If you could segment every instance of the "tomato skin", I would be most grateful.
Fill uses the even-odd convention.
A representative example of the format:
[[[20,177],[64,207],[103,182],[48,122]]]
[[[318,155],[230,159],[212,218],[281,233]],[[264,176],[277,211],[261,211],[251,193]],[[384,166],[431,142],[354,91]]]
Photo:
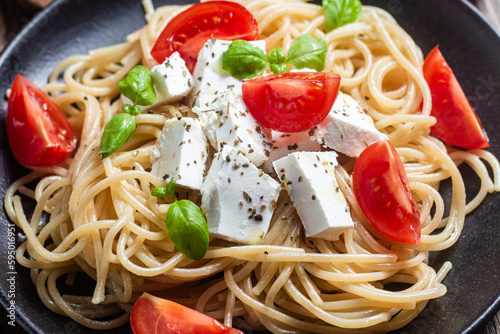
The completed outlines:
[[[244,101],[253,117],[264,126],[280,132],[292,133],[305,131],[322,122],[329,112],[338,94],[341,77],[333,73],[299,72],[297,73],[284,73],[255,78],[244,82],[242,89]]]
[[[363,151],[356,162],[352,176],[353,188],[355,196],[361,209],[371,224],[384,235],[394,240],[407,243],[418,244],[421,236],[420,225],[420,213],[417,205],[413,199],[409,186],[408,179],[401,160],[395,149],[389,141],[383,141],[372,144]]]
[[[8,109],[6,122],[7,126],[7,133],[11,149],[17,160],[22,164],[29,167],[44,167],[56,164],[67,158],[76,147],[77,141],[75,134],[68,120],[62,111],[50,97],[26,78],[18,74],[13,83],[8,103]]]
[[[437,45],[427,56],[423,65],[423,71],[424,77],[429,85],[432,97],[432,106],[431,115],[437,118],[437,122],[431,129],[432,133],[438,138],[449,144],[468,149],[476,149],[485,148],[489,146],[487,138],[484,132],[479,119],[467,99],[452,70],[439,50]]]
[[[230,328],[207,316],[194,310],[174,302],[151,295],[145,292],[134,304],[130,317],[131,326],[134,334],[175,334],[179,333],[202,334],[242,334],[244,333],[234,328]]]
[[[160,63],[177,50],[186,63],[186,65],[192,74],[197,60],[198,53],[206,41],[212,37],[217,39],[230,40],[235,40],[240,39],[250,41],[259,39],[259,35],[257,22],[251,13],[243,6],[237,3],[226,1],[210,1],[193,5],[172,19],[163,30],[151,51],[151,56]]]

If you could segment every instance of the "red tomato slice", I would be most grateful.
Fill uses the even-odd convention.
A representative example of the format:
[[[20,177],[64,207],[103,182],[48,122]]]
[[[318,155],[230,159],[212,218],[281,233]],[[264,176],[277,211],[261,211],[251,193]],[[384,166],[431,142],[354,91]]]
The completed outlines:
[[[437,46],[428,54],[423,65],[423,72],[425,79],[429,85],[432,97],[432,106],[431,115],[437,118],[437,122],[431,129],[434,135],[438,138],[449,144],[468,149],[476,149],[485,148],[489,146],[487,138],[482,128],[481,123],[474,110],[469,103],[452,70],[447,63]]]
[[[414,244],[419,244],[421,235],[420,226],[420,213],[417,205],[412,197],[408,183],[408,179],[401,160],[393,146],[388,140],[372,144],[362,152],[357,160],[352,176],[354,193],[362,211],[371,224],[384,235],[394,240]]]
[[[18,74],[15,79],[11,89],[10,97],[8,101],[7,126],[7,133],[11,149],[15,157],[21,164],[31,167],[41,167],[50,166],[63,161],[75,149],[77,142],[75,134],[65,115],[50,97],[26,78]]]
[[[246,40],[250,41],[259,39],[258,26],[256,21],[252,14],[244,7],[238,3],[223,1],[208,1],[210,2],[199,3],[190,7],[171,20],[160,35],[151,51],[151,56],[160,63],[177,50],[186,63],[188,68],[192,73],[197,60],[198,54],[204,43],[212,37],[217,39],[230,40]]]
[[[338,94],[341,77],[333,73],[315,73],[301,72],[297,73],[283,73],[256,78],[244,82],[242,89],[244,101],[253,117],[264,126],[277,131],[290,133],[305,131],[322,122],[329,112]]]
[[[214,319],[187,307],[168,300],[144,293],[134,304],[130,317],[131,326],[134,334],[175,334],[179,333],[200,334],[242,334],[244,333],[234,328],[227,327]]]

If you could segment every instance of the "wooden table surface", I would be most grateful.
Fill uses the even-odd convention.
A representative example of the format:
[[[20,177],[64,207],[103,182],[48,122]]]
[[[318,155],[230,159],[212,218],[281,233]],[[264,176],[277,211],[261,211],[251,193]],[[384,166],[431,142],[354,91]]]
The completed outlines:
[[[15,15],[8,18],[9,22],[4,22],[0,14],[0,52],[16,33],[34,14],[53,0],[0,0],[0,13],[14,10]],[[483,12],[492,24],[500,30],[500,0],[470,0],[479,10]],[[486,324],[484,328],[480,330],[477,334],[500,334],[500,312],[498,312],[494,318]],[[6,318],[2,309],[0,313],[0,333],[7,329],[5,322]],[[16,330],[15,333],[24,333]],[[17,5],[13,2],[18,1]]]

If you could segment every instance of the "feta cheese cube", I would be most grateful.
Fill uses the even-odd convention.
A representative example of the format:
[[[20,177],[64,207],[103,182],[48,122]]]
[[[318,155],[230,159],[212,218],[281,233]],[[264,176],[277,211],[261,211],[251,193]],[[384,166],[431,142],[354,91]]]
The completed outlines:
[[[224,146],[221,151],[216,154],[201,189],[202,199],[201,207],[207,219],[210,233],[224,239],[245,244],[260,244],[267,233],[280,191],[280,185],[274,180],[253,164],[235,148],[228,146]]]
[[[317,136],[322,145],[352,157],[358,157],[361,152],[368,146],[374,143],[388,139],[387,135],[380,132],[376,129],[370,116],[364,113],[360,106],[351,96],[340,92],[328,116],[318,127]]]
[[[152,156],[152,168],[151,173],[168,181],[173,178],[176,182],[176,184],[193,189],[200,189],[203,181],[208,153],[208,144],[199,121],[194,118],[185,117],[170,119],[165,122],[162,132],[158,140],[157,145],[159,153],[157,156]]]
[[[271,143],[271,130],[260,125],[249,112],[242,98],[241,94],[233,89],[230,90],[219,92],[207,108],[193,107],[193,112],[197,114],[204,130],[211,144],[216,150],[220,150],[223,146],[228,145],[232,146],[241,151],[253,164],[259,166],[270,157]]]
[[[304,227],[307,237],[318,237],[329,240],[337,240],[341,234],[354,226],[347,201],[340,190],[335,177],[334,168],[337,164],[336,152],[295,152],[274,162],[274,168],[280,179],[282,186],[288,191]]]
[[[151,71],[152,76],[157,95],[157,104],[164,103],[170,103],[179,100],[187,95],[191,92],[194,82],[193,78],[184,61],[178,52],[175,52],[167,58],[162,64],[154,66]]]
[[[205,99],[209,99],[218,92],[224,91],[230,89],[234,89],[241,92],[241,87],[244,81],[234,78],[222,69],[222,55],[229,47],[232,41],[219,40],[212,38],[205,43],[198,55],[197,63],[193,72],[194,81],[193,96],[189,105],[194,106],[202,106],[203,95],[210,95]],[[250,41],[250,43],[266,52],[266,43],[263,39],[256,41]]]
[[[275,175],[272,163],[277,160],[293,152],[308,151],[318,152],[322,150],[321,145],[317,142],[312,140],[311,136],[307,132],[289,133],[284,133],[272,131],[272,147],[269,160],[265,161],[261,168],[268,174]]]
[[[189,94],[192,90],[194,81],[192,76],[186,66],[184,61],[178,52],[174,52],[170,57],[166,58],[162,64],[154,66],[151,70],[152,77],[157,99],[152,106],[137,106],[143,111],[147,110],[162,104],[172,103],[178,101]],[[127,104],[133,105],[132,101],[123,95],[122,96],[122,101],[124,105]]]

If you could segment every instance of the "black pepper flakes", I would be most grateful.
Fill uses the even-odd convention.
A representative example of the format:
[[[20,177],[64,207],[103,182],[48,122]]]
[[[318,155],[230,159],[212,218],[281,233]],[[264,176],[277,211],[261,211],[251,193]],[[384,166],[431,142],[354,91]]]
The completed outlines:
[[[313,193],[312,198],[312,200],[316,200],[316,197]]]
[[[246,201],[250,203],[252,202],[252,198],[251,197],[247,192],[243,191],[243,196]]]
[[[254,216],[254,220],[258,221],[262,221],[263,219],[262,215],[258,214]]]

